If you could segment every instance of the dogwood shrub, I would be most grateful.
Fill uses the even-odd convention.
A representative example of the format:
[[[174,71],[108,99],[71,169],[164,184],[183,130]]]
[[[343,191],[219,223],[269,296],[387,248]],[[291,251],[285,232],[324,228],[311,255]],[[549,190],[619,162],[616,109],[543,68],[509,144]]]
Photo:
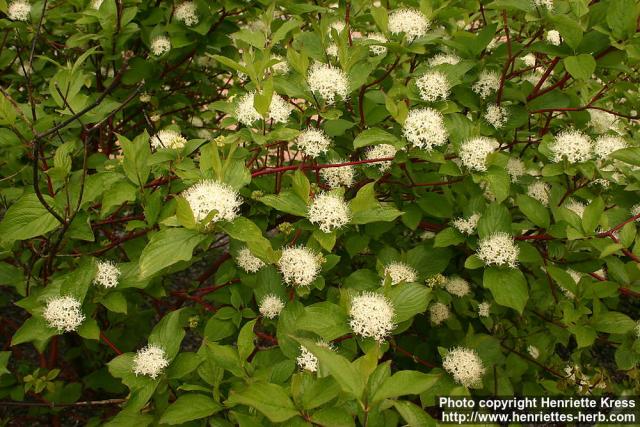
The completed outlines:
[[[439,419],[436,396],[539,395],[637,395],[640,391],[639,240],[640,147],[638,143],[638,2],[631,0],[505,0],[261,1],[0,0],[0,290],[1,300],[0,405],[10,421],[139,427],[160,424],[215,425],[427,426]]]

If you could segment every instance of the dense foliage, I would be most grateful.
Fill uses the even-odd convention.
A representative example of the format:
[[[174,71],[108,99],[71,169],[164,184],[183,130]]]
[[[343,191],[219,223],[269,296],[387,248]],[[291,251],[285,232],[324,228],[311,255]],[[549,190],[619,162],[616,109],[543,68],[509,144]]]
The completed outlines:
[[[0,297],[1,311],[0,394],[3,422],[140,426],[153,424],[379,426],[436,424],[436,395],[639,395],[640,324],[636,323],[640,286],[640,241],[638,237],[640,166],[638,134],[640,38],[637,34],[639,3],[633,0],[518,0],[248,1],[0,0]]]

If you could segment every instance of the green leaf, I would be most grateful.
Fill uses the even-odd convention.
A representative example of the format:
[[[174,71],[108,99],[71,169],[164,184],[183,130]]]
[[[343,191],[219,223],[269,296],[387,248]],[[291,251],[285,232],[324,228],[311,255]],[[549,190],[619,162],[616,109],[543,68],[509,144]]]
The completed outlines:
[[[176,216],[179,224],[188,229],[192,230],[196,229],[196,222],[195,217],[189,203],[187,202],[185,198],[181,196],[175,197],[176,203]]]
[[[181,318],[182,308],[171,312],[164,316],[152,330],[148,338],[149,343],[161,346],[164,350],[169,360],[173,360],[180,350],[180,346],[185,334]]]
[[[337,408],[327,407],[319,410],[312,414],[311,419],[312,422],[320,426],[345,427],[350,427],[355,425],[354,417],[346,410],[342,408]]]
[[[586,233],[590,234],[594,232],[604,212],[605,207],[603,199],[600,197],[595,197],[589,204],[585,209],[582,219],[582,224],[583,228]]]
[[[634,328],[636,323],[628,316],[622,313],[609,311],[601,314],[592,319],[591,324],[595,329],[596,331],[614,334],[623,334],[628,332]]]
[[[305,204],[309,204],[310,194],[310,184],[308,179],[302,170],[298,169],[294,173],[292,177],[292,188],[295,194],[301,198]]]
[[[262,413],[271,421],[277,423],[285,422],[291,418],[297,416],[298,412],[293,403],[282,387],[276,384],[256,382],[251,384],[242,391],[231,390],[227,403],[232,404],[243,404],[254,408]]]
[[[302,345],[318,358],[319,364],[326,369],[339,385],[342,390],[357,399],[361,399],[365,386],[365,382],[358,368],[351,363],[344,357],[327,348],[316,345],[313,341],[299,338],[294,338]]]
[[[100,330],[96,320],[92,318],[88,318],[78,327],[77,331],[78,335],[82,337],[87,339],[98,340],[100,339]]]
[[[455,229],[451,227],[448,227],[438,232],[434,240],[434,247],[445,247],[450,246],[457,245],[465,241],[465,237],[459,232]]]
[[[117,313],[127,314],[127,300],[121,292],[110,292],[101,299],[100,303],[110,311]]]
[[[167,370],[167,378],[172,379],[180,379],[184,377],[195,370],[203,361],[202,357],[199,354],[191,352],[181,352],[176,357]]]
[[[563,14],[554,14],[549,17],[555,25],[556,30],[558,30],[564,40],[572,49],[576,49],[582,40],[583,34],[583,30],[579,23],[567,15]]]
[[[220,345],[216,343],[207,342],[207,355],[219,365],[233,374],[238,377],[245,377],[246,374],[243,368],[243,363],[236,349],[230,346]]]
[[[0,223],[0,239],[4,242],[11,243],[17,240],[27,240],[45,234],[58,228],[60,224],[56,218],[44,207],[35,194],[27,194],[9,207]],[[43,195],[44,200],[49,206],[53,207],[55,202],[50,196]]]
[[[403,213],[390,205],[382,205],[375,197],[374,184],[376,183],[372,182],[362,187],[357,193],[355,198],[351,200],[350,205],[352,215],[351,224],[364,224],[381,221],[392,221]]]
[[[367,146],[381,144],[389,144],[394,145],[400,142],[397,137],[379,128],[370,128],[372,129],[367,129],[357,135],[353,142],[354,149],[356,149]]]
[[[277,261],[277,259],[270,242],[263,235],[261,230],[256,224],[246,217],[239,217],[230,223],[224,223],[220,225],[221,230],[228,234],[232,238],[246,243],[253,254],[258,257],[273,262]]]
[[[284,191],[277,195],[266,195],[260,198],[259,201],[279,211],[292,214],[297,216],[304,217],[307,215],[307,206],[304,200],[294,193],[289,191]]]
[[[485,269],[483,279],[483,286],[490,290],[496,302],[501,305],[512,308],[521,313],[522,313],[529,297],[527,282],[522,272],[518,269],[503,269],[491,267]]]
[[[140,276],[141,279],[149,278],[160,271],[180,261],[187,261],[191,260],[194,248],[206,239],[206,235],[201,234],[193,230],[178,228],[169,228],[160,231],[153,235],[147,245],[143,250],[140,256],[139,264]]]
[[[1,351],[0,354],[0,376],[10,373],[10,372],[7,368],[8,362],[10,357],[12,353],[11,351]]]
[[[375,392],[370,402],[374,403],[385,399],[397,397],[410,394],[420,394],[434,386],[443,374],[427,374],[416,371],[399,371],[392,376],[386,379]]]
[[[345,311],[339,306],[330,302],[321,302],[305,307],[304,312],[297,320],[297,325],[298,329],[315,333],[327,341],[330,341],[347,334],[351,331],[348,325],[348,320]]]
[[[633,0],[614,0],[607,3],[606,11],[607,10],[606,20],[613,33],[613,37],[617,40],[624,40],[633,36],[636,32],[636,25],[638,17],[638,13],[637,2]]]
[[[38,341],[45,342],[50,338],[58,334],[56,330],[48,326],[43,319],[32,317],[25,321],[21,326],[14,334],[12,338],[11,345],[13,346],[32,341]]]
[[[537,200],[525,194],[519,194],[516,199],[518,207],[527,218],[536,225],[545,229],[549,228],[550,218],[548,209]]]
[[[578,348],[583,348],[591,346],[594,342],[597,336],[596,330],[592,327],[588,325],[583,325],[577,324],[569,327],[568,330],[575,335]]]
[[[590,79],[596,67],[596,61],[590,54],[580,54],[582,55],[572,56],[564,58],[564,64],[566,69],[573,78],[577,80],[586,80]]]
[[[242,30],[234,33],[230,36],[234,39],[240,40],[247,43],[252,46],[260,49],[264,48],[266,40],[264,34],[259,31],[253,31],[246,29]]]
[[[511,235],[511,216],[507,208],[501,204],[494,203],[489,205],[479,220],[477,229],[480,238],[485,238],[497,232],[505,232]]]
[[[141,187],[146,183],[150,172],[149,158],[151,154],[149,143],[149,136],[145,130],[144,132],[131,141],[122,135],[118,135],[118,140],[123,150],[124,157],[122,163],[125,174],[130,181]]]
[[[222,410],[223,406],[210,397],[197,393],[188,393],[181,396],[165,410],[159,422],[163,424],[175,425],[202,418],[208,417]]]
[[[238,335],[237,343],[239,358],[245,361],[253,351],[255,347],[254,342],[255,335],[253,331],[256,323],[255,318],[254,320],[247,322],[241,329]]]
[[[410,319],[416,315],[425,311],[429,300],[430,293],[428,288],[423,285],[415,283],[404,283],[393,286],[388,292],[387,296],[391,301],[394,307],[395,311],[394,321],[398,323],[403,322]]]
[[[618,150],[610,154],[610,157],[635,166],[640,166],[640,147],[632,147]]]
[[[505,169],[499,167],[494,165],[490,167],[485,176],[489,184],[489,188],[494,195],[497,203],[500,203],[506,199],[509,195],[510,185],[511,181],[509,175]]]
[[[406,422],[406,425],[410,427],[426,427],[437,426],[436,422],[419,407],[413,403],[406,401],[395,401],[394,406]]]

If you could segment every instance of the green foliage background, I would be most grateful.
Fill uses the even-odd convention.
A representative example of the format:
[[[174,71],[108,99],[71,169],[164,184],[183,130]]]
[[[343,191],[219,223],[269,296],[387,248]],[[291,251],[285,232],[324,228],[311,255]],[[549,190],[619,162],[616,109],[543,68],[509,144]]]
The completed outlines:
[[[638,229],[630,208],[638,202],[640,154],[637,123],[640,38],[637,34],[638,2],[631,0],[555,0],[552,11],[525,0],[334,1],[195,1],[199,23],[189,28],[172,15],[177,3],[165,1],[104,0],[97,9],[84,0],[33,2],[28,22],[12,21],[5,16],[9,4],[0,0],[0,255],[1,315],[0,399],[14,404],[0,412],[6,420],[30,416],[58,425],[71,412],[86,425],[299,425],[354,426],[434,425],[436,395],[512,395],[639,394],[640,344],[636,322],[640,287]],[[599,109],[615,114],[617,131],[629,145],[606,158],[577,164],[550,162],[549,145],[560,131],[575,127],[595,137],[589,114]],[[356,165],[356,183],[343,191],[354,215],[350,225],[325,234],[305,218],[309,201],[326,187],[318,171],[338,157]],[[244,201],[239,219],[205,228],[196,224],[188,206],[175,197],[202,178],[218,178],[239,191]],[[397,327],[383,344],[353,336],[348,321],[350,298],[364,290],[384,293],[395,306]],[[449,143],[430,152],[410,147],[401,132],[409,110],[429,105],[444,114]],[[295,242],[317,250],[323,257],[322,273],[307,289],[286,287],[276,266],[281,249]],[[332,63],[349,75],[349,98],[329,106],[310,92],[305,76],[313,62]],[[259,121],[254,129],[237,124],[234,102],[248,91],[257,91],[255,109],[265,116],[273,92],[297,104],[286,124]],[[515,236],[520,252],[518,269],[487,267],[474,255],[479,239],[499,230]],[[480,388],[466,389],[440,367],[448,349],[458,346],[475,349],[486,369]],[[414,81],[429,69],[428,60],[442,51],[460,56],[459,64],[438,66],[453,85],[449,99],[429,104],[421,100]],[[86,320],[76,332],[60,334],[41,319],[48,299],[69,294],[81,300]],[[403,7],[417,8],[432,21],[427,35],[411,42],[388,32],[388,13]],[[487,158],[488,171],[473,174],[456,162],[461,143],[478,135],[496,138],[501,146]],[[132,356],[149,341],[163,346],[171,363],[157,379],[133,374]],[[309,126],[322,129],[334,140],[330,152],[317,159],[293,158],[296,136]],[[359,162],[368,147],[383,143],[401,148],[387,173]],[[98,258],[115,261],[123,273],[117,287],[106,290],[92,284]],[[403,260],[419,272],[417,282],[392,285],[382,277],[385,265]],[[149,136],[168,128],[181,132],[189,142],[180,150],[151,150]],[[424,282],[438,274],[464,277],[472,291],[462,298]],[[499,92],[484,100],[471,90],[483,70],[495,70],[502,76]],[[267,292],[281,296],[287,305],[275,321],[259,317],[258,302]],[[255,274],[244,273],[233,260],[243,244],[268,265]],[[499,102],[510,111],[506,125],[497,130],[482,118],[487,105]],[[388,38],[386,55],[371,55],[368,42],[353,35],[381,32]],[[295,367],[301,344],[319,359],[320,371],[312,374]],[[453,219],[481,213],[477,234],[463,235],[450,225]],[[550,186],[548,207],[527,195],[527,186],[539,178]],[[439,326],[431,323],[428,307],[436,301],[448,305],[452,315]],[[518,158],[533,172],[512,182],[506,170],[509,160]],[[168,35],[172,49],[159,57],[149,51],[154,36]],[[285,75],[272,73],[273,54],[285,58],[291,70]],[[588,205],[581,218],[562,204],[571,197]],[[532,82],[522,56],[535,53],[538,73]],[[559,30],[563,43],[556,47],[544,39],[548,30]],[[478,304],[490,302],[490,317],[479,317]],[[78,412],[79,402],[94,402],[90,412]],[[329,26],[339,20],[349,29],[340,33]],[[334,351],[316,345],[317,340],[333,341]],[[337,58],[325,53],[331,42],[336,44]],[[579,283],[566,271],[581,272]]]

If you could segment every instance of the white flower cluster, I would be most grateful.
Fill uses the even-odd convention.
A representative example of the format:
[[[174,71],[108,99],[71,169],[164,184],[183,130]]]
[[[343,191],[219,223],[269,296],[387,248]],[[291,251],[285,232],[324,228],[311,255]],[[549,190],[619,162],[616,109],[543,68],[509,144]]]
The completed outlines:
[[[537,360],[540,354],[539,350],[536,346],[532,345],[530,345],[527,347],[527,351],[532,358]]]
[[[521,58],[527,67],[531,67],[535,66],[536,62],[536,56],[532,53],[530,53]]]
[[[30,16],[31,10],[31,5],[29,1],[25,0],[16,0],[11,2],[8,6],[7,11],[7,15],[11,20],[16,21],[28,21]]]
[[[174,13],[175,18],[179,21],[183,23],[188,26],[192,26],[198,24],[199,20],[197,13],[197,7],[195,3],[191,1],[185,1],[176,7]]]
[[[450,85],[445,74],[439,71],[429,71],[415,81],[419,91],[421,99],[428,102],[433,102],[439,100],[446,100],[450,93]]]
[[[350,187],[354,182],[355,170],[353,166],[342,166],[336,167],[324,168],[320,170],[320,175],[330,188],[336,188],[341,186]],[[339,159],[334,162],[337,163],[343,163],[345,160]]]
[[[591,109],[593,110],[589,110],[590,120],[589,125],[593,128],[596,133],[601,134],[613,129],[617,118],[616,116],[608,112],[595,109]]]
[[[562,132],[557,135],[549,148],[553,155],[551,160],[554,162],[560,162],[564,159],[571,163],[579,163],[587,161],[591,159],[593,147],[592,140],[585,134],[578,130],[571,129]]]
[[[470,290],[470,285],[466,280],[461,277],[457,276],[452,277],[448,278],[445,284],[445,289],[451,294],[458,297],[463,297],[468,294],[469,294]]]
[[[640,320],[638,321],[637,321],[635,326],[634,331],[636,338],[640,339]]]
[[[434,275],[429,277],[425,280],[425,284],[430,288],[439,287],[444,285],[448,279],[443,275],[440,273],[438,273]]]
[[[269,294],[264,296],[259,305],[259,311],[261,315],[269,319],[273,319],[278,316],[281,312],[285,305],[283,301],[279,297],[274,294]]]
[[[184,191],[182,195],[188,203],[194,215],[195,220],[199,222],[203,221],[214,209],[217,212],[211,217],[211,222],[215,222],[223,220],[232,221],[237,217],[239,208],[242,204],[242,200],[238,193],[227,184],[214,180],[202,180]]]
[[[640,203],[633,205],[630,210],[632,216],[634,217],[640,215]],[[640,222],[640,218],[638,218],[634,221],[639,222]]]
[[[549,198],[550,188],[549,184],[548,184],[543,181],[535,181],[528,186],[527,191],[527,195],[537,200],[542,204],[548,208],[549,202]]]
[[[618,136],[608,135],[604,135],[599,137],[595,140],[594,147],[594,152],[596,157],[600,159],[606,159],[609,155],[615,151],[626,148],[627,144],[625,140]]]
[[[316,196],[308,209],[308,219],[313,224],[317,224],[322,232],[329,233],[348,224],[351,217],[349,206],[341,197],[330,193],[321,193]]]
[[[77,299],[71,296],[62,296],[49,299],[43,312],[43,317],[49,326],[56,329],[60,332],[68,332],[75,331],[82,323],[85,319],[84,315],[81,311],[81,302]]]
[[[388,144],[380,144],[371,147],[366,151],[365,155],[365,159],[369,160],[383,158],[393,158],[397,152],[397,150],[395,146]],[[384,172],[391,167],[392,161],[379,161],[381,162],[371,163],[371,165],[377,165],[380,171],[380,172]]]
[[[102,6],[103,0],[92,0],[91,3],[91,8],[95,9],[96,10],[100,9],[101,4]]]
[[[169,364],[164,349],[157,345],[149,344],[148,346],[138,350],[133,359],[133,370],[136,376],[141,375],[145,375],[150,377],[155,380]]]
[[[248,247],[242,247],[238,252],[235,260],[238,266],[242,268],[245,272],[250,273],[255,273],[259,271],[266,264],[260,259],[252,254]]]
[[[321,268],[318,258],[318,254],[305,247],[300,246],[298,247],[288,247],[282,250],[282,254],[278,262],[278,266],[283,276],[284,281],[289,285],[297,287],[309,286],[315,279],[319,273]]]
[[[456,219],[452,221],[452,225],[459,231],[464,234],[470,235],[474,233],[481,215],[477,213],[474,213],[467,218],[461,217]]]
[[[316,372],[318,368],[318,360],[316,356],[312,353],[305,347],[301,345],[300,348],[300,353],[296,360],[299,367],[304,370],[311,372]],[[322,340],[316,341],[316,345],[333,350],[333,347],[328,343]]]
[[[479,95],[482,99],[486,98],[499,89],[500,85],[500,76],[497,72],[493,71],[483,70],[480,74],[477,82],[473,83],[472,90]]]
[[[307,82],[311,91],[318,94],[327,104],[331,105],[336,102],[336,95],[345,100],[349,94],[348,79],[346,73],[339,68],[326,64],[318,63],[314,63],[310,68],[307,79]]]
[[[163,55],[171,50],[171,42],[168,36],[160,35],[153,38],[151,42],[151,50],[154,55],[159,56]]]
[[[371,40],[382,43],[379,45],[375,44],[369,45],[369,49],[371,53],[377,56],[386,55],[387,51],[387,47],[382,44],[389,42],[384,35],[380,33],[371,33],[366,36],[366,40]]]
[[[337,58],[338,56],[338,46],[334,43],[330,43],[332,44],[328,45],[325,51],[328,56],[335,57]]]
[[[476,387],[480,385],[485,371],[482,361],[474,350],[462,347],[458,347],[450,350],[445,357],[443,361],[443,368],[452,375],[455,381],[466,387]]]
[[[481,136],[464,142],[460,148],[459,156],[464,166],[473,171],[486,171],[487,169],[486,161],[488,155],[497,149],[499,145],[495,139],[487,137]]]
[[[524,163],[519,158],[511,157],[507,163],[506,169],[510,177],[512,183],[518,182],[518,179],[526,173],[526,168]]]
[[[93,280],[94,284],[101,286],[105,288],[112,288],[118,285],[119,278],[121,274],[121,271],[116,264],[110,261],[105,261],[101,260],[97,262],[96,274]]]
[[[405,263],[401,262],[393,262],[386,265],[383,272],[385,279],[388,275],[391,280],[391,284],[394,285],[404,282],[408,283],[417,281],[417,273],[415,269]]]
[[[512,268],[516,267],[519,253],[519,249],[516,245],[513,238],[509,234],[502,232],[496,232],[488,237],[481,239],[477,251],[477,256],[487,265],[507,266]]]
[[[315,158],[326,152],[331,144],[331,141],[321,129],[308,128],[299,135],[296,140],[298,148],[306,155],[312,158]]]
[[[448,137],[448,133],[445,127],[442,113],[432,108],[422,108],[420,109],[414,109],[409,112],[403,127],[403,136],[415,147],[429,151],[438,146],[444,145],[447,141]]]
[[[150,141],[153,148],[157,150],[165,148],[170,149],[180,149],[184,147],[187,141],[179,132],[172,130],[160,130],[152,137]]]
[[[559,46],[562,42],[562,40],[560,34],[557,30],[551,30],[547,32],[546,39],[549,43],[555,46]]]
[[[392,331],[395,327],[393,320],[394,316],[394,308],[391,302],[387,298],[380,294],[369,292],[364,292],[357,296],[353,297],[349,313],[350,317],[350,326],[354,333],[365,338],[371,337],[381,343]]]
[[[585,204],[575,199],[571,198],[565,202],[564,207],[577,215],[581,218],[583,217],[586,208]]]
[[[236,117],[239,122],[247,126],[251,126],[255,122],[263,118],[254,107],[255,92],[251,92],[244,95],[238,102],[235,112]],[[293,108],[288,102],[283,99],[280,95],[273,93],[267,115],[268,119],[276,123],[286,123]]]
[[[289,73],[290,69],[288,62],[285,59],[278,55],[274,55],[273,57],[272,55],[272,60],[277,60],[278,62],[272,65],[271,64],[271,69],[274,74],[284,75]]]
[[[552,10],[554,6],[554,0],[533,0],[533,4],[536,6],[541,7],[543,7],[547,9]]]
[[[404,33],[407,41],[411,43],[416,39],[425,36],[430,26],[430,21],[418,10],[405,8],[393,11],[390,15],[388,21],[388,29],[393,34],[399,34]]]
[[[436,302],[431,305],[429,309],[431,322],[435,325],[440,325],[450,317],[450,312],[448,306],[440,302]]]
[[[485,301],[485,302],[480,303],[478,306],[478,315],[481,317],[489,317],[490,315],[490,309],[491,305],[490,303]]]
[[[507,122],[509,118],[509,112],[505,107],[499,106],[495,104],[487,105],[487,109],[484,115],[485,120],[496,129],[502,128]]]
[[[457,55],[449,53],[440,53],[431,58],[428,62],[429,66],[434,67],[439,65],[446,64],[454,65],[458,64],[461,60]]]

